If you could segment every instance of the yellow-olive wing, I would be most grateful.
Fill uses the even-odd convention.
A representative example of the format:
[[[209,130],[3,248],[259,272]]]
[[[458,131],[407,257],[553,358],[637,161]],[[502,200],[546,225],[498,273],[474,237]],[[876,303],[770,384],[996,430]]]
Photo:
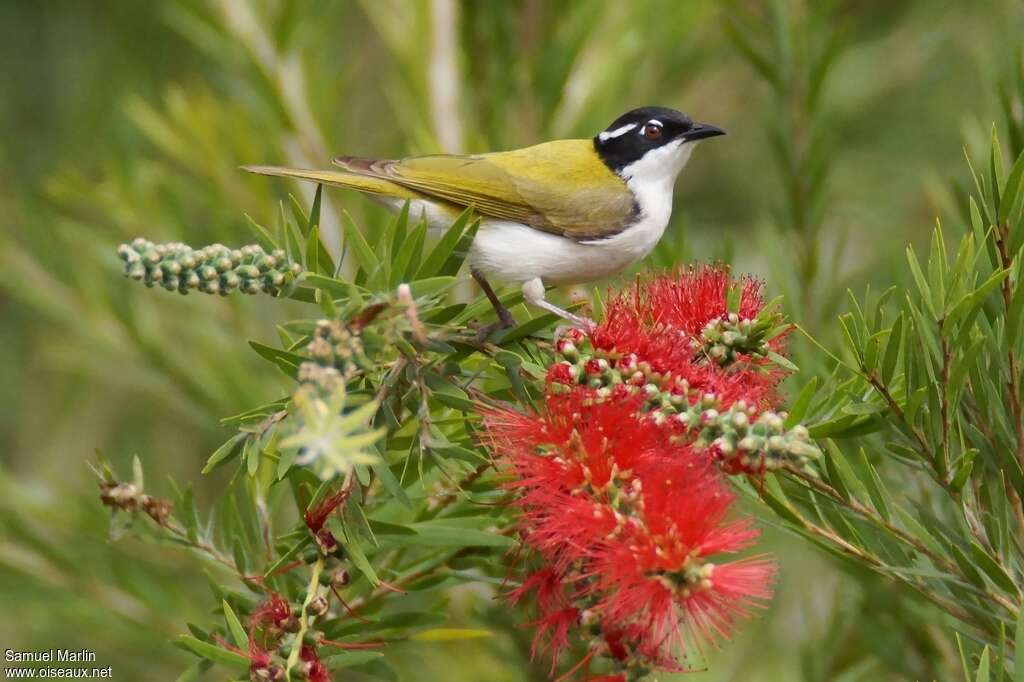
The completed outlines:
[[[437,155],[385,161],[340,156],[335,162],[350,172],[382,178],[430,196],[463,206],[473,205],[482,215],[523,223],[538,229],[580,240],[601,238],[615,234],[627,226],[634,216],[634,199],[621,179],[607,168],[596,154],[591,140],[564,140],[513,151],[471,156]]]

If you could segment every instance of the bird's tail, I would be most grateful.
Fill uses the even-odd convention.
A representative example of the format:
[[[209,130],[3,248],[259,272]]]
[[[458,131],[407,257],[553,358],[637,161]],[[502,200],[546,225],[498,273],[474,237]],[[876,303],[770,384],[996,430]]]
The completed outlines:
[[[351,172],[332,170],[316,170],[271,166],[242,166],[241,169],[248,172],[265,175],[298,179],[328,185],[353,189],[378,196],[403,200],[409,200],[422,198],[422,194],[385,179]]]

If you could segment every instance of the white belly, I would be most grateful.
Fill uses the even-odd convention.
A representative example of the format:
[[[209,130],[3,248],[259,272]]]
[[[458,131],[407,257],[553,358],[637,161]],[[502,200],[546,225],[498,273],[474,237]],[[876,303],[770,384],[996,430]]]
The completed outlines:
[[[659,241],[668,222],[668,215],[648,217],[617,235],[601,240],[579,242],[508,221],[486,221],[482,223],[470,250],[470,265],[487,276],[502,281],[523,282],[539,277],[548,285],[572,284],[593,281],[614,275],[646,256]]]

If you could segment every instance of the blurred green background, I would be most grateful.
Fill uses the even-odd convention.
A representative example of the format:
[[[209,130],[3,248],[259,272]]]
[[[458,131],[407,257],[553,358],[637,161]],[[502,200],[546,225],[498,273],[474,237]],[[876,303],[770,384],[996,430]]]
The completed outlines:
[[[235,168],[244,162],[326,166],[334,153],[385,155],[511,148],[556,137],[593,136],[624,110],[647,103],[672,106],[727,129],[730,135],[700,148],[678,184],[672,227],[645,268],[720,257],[767,279],[769,292],[786,294],[789,315],[829,341],[846,289],[899,282],[904,245],[923,241],[936,219],[960,221],[954,187],[967,176],[963,152],[985,147],[991,124],[1024,116],[1017,88],[1024,7],[1019,1],[888,0],[724,2],[684,0],[478,2],[381,0],[359,2],[206,0],[150,3],[127,0],[5,0],[0,6],[0,343],[0,648],[90,648],[121,680],[172,680],[190,659],[166,642],[190,621],[203,621],[209,600],[200,564],[182,552],[107,539],[107,518],[85,463],[97,447],[123,468],[138,451],[151,481],[197,479],[201,463],[226,434],[216,420],[276,396],[283,385],[245,345],[245,339],[273,340],[273,324],[296,315],[298,304],[267,299],[184,298],[125,284],[113,249],[136,235],[159,241],[248,243],[245,213],[266,223],[289,190],[309,199],[311,189],[244,175]],[[959,674],[951,636],[919,602],[768,527],[765,547],[778,555],[782,575],[774,603],[686,680],[945,680]],[[528,663],[528,636],[489,594],[473,589],[451,594],[452,622],[493,628],[490,641],[397,645],[392,652],[403,680],[544,680],[546,667]],[[386,217],[361,197],[332,190],[323,229],[338,253],[337,214],[344,207],[371,231]],[[819,370],[814,356],[797,341],[793,354],[807,373]],[[196,481],[208,499],[223,480]]]

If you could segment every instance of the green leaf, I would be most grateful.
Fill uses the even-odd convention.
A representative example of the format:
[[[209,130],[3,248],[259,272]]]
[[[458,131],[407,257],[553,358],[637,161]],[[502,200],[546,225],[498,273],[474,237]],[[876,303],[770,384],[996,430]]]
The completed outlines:
[[[807,411],[816,392],[818,382],[817,377],[812,377],[810,381],[804,385],[796,399],[789,410],[789,414],[785,422],[785,428],[789,429],[800,423]]]
[[[309,359],[305,357],[282,349],[275,348],[255,341],[248,341],[250,347],[254,350],[262,357],[277,365],[284,373],[293,378],[297,376],[298,369],[299,365]]]
[[[418,531],[407,525],[396,524],[372,519],[368,519],[369,526],[375,535],[416,535]]]
[[[366,289],[353,283],[322,275],[314,274],[307,274],[305,281],[317,289],[324,291],[336,298],[347,300],[361,300],[362,296],[369,293]]]
[[[950,489],[955,492],[960,492],[963,488],[972,473],[974,460],[978,453],[978,449],[971,449],[965,453],[950,484]]]
[[[380,264],[372,249],[356,224],[347,211],[342,211],[342,224],[345,235],[347,248],[350,249],[361,269],[368,277],[376,272],[379,268]]]
[[[1015,638],[1015,644],[1014,673],[1013,682],[1024,682],[1024,608],[1019,613],[1016,625]]]
[[[307,535],[293,545],[265,570],[263,578],[270,578],[277,570],[286,565],[306,547],[313,542],[313,538]]]
[[[457,274],[466,258],[480,226],[480,221],[475,219],[463,233],[455,247],[439,271],[439,275],[452,276]]]
[[[884,519],[890,520],[890,512],[888,504],[886,500],[887,494],[877,471],[870,461],[864,449],[861,447],[860,452],[861,463],[868,475],[864,483],[875,508]]]
[[[440,275],[443,267],[459,242],[473,209],[466,208],[452,224],[433,248],[429,256],[425,259],[417,272],[415,279],[424,279]]]
[[[419,267],[424,244],[428,230],[427,222],[420,220],[403,242],[396,255],[393,257],[391,279],[392,286],[396,286],[400,283],[412,279]]]
[[[498,335],[496,339],[496,343],[503,346],[515,341],[532,336],[545,329],[549,328],[563,319],[559,316],[551,313],[545,313],[537,317],[508,330]],[[580,304],[575,304],[569,307],[570,311],[578,308]]]
[[[226,622],[236,646],[244,650],[248,647],[248,636],[244,628],[229,603],[223,599],[222,606]]]
[[[1011,169],[1010,173],[1007,178],[999,205],[998,218],[999,223],[1005,223],[1009,218],[1024,185],[1024,152],[1017,159]]]
[[[493,633],[487,630],[479,629],[443,628],[437,628],[426,630],[412,635],[410,639],[417,641],[429,641],[433,642],[458,641],[493,637]]]
[[[908,246],[906,250],[906,257],[916,284],[920,293],[921,297],[927,305],[934,319],[938,319],[939,315],[939,311],[934,307],[932,293],[931,289],[921,269],[916,256],[912,248]]]
[[[175,640],[198,655],[213,662],[230,667],[246,670],[249,668],[249,660],[244,656],[188,635],[181,635]]]
[[[777,479],[774,475],[768,474],[764,476],[764,486],[761,492],[762,499],[782,518],[799,528],[803,528],[805,524],[803,520],[791,506]]]
[[[142,465],[138,455],[134,455],[132,460],[133,480],[134,485],[138,487],[139,490],[145,490],[144,479],[144,475]]]
[[[384,463],[383,460],[371,466],[384,488],[401,504],[407,508],[411,508],[412,504],[405,491],[388,466]]]
[[[346,552],[356,567],[369,581],[375,587],[380,584],[380,580],[369,561],[357,536],[346,524],[342,524],[339,518],[333,515],[328,522],[331,531],[341,538]]]
[[[904,317],[902,311],[894,322],[889,335],[881,367],[881,375],[883,382],[888,382],[891,380],[898,358],[902,342],[903,325]]]
[[[415,531],[416,535],[389,536],[388,543],[394,546],[418,546],[459,548],[466,547],[487,547],[508,548],[516,545],[516,541],[511,537],[454,525],[445,525],[452,522],[446,519],[411,524],[408,526]]]
[[[317,184],[313,202],[304,233],[305,237],[313,233],[314,228],[318,228],[320,223],[321,205],[323,186],[322,184]]]
[[[201,471],[202,474],[208,474],[222,464],[228,461],[240,452],[238,445],[250,434],[241,432],[234,435],[218,448],[209,458]]]
[[[860,478],[856,475],[841,449],[833,441],[829,440],[825,442],[828,459],[835,467],[843,481],[846,487],[855,498],[862,499],[869,497],[868,492]]]
[[[365,664],[376,659],[382,658],[384,654],[378,651],[360,651],[347,651],[330,655],[322,659],[323,663],[328,669],[333,670],[340,668],[347,668]]]
[[[247,214],[245,214],[246,222],[256,238],[258,243],[267,251],[272,251],[278,248],[278,245],[268,230],[257,223]]]
[[[998,586],[1002,589],[1014,595],[1017,595],[1017,588],[1012,578],[992,556],[987,553],[977,542],[972,540],[970,545],[971,551],[976,563],[989,577]]]
[[[420,298],[437,295],[453,287],[458,281],[456,277],[450,276],[439,276],[410,282],[410,289],[414,298]]]
[[[975,682],[990,682],[990,653],[989,648],[986,644],[981,655],[975,679]]]
[[[974,564],[957,544],[950,544],[950,553],[968,581],[980,588],[984,589],[986,586],[983,576],[978,571]]]
[[[786,357],[774,351],[769,350],[766,355],[769,360],[780,367],[791,372],[795,372],[799,371],[799,367]]]
[[[899,505],[893,504],[895,510],[897,515],[909,531],[935,554],[942,555],[946,553],[941,545],[936,539],[915,516]]]

